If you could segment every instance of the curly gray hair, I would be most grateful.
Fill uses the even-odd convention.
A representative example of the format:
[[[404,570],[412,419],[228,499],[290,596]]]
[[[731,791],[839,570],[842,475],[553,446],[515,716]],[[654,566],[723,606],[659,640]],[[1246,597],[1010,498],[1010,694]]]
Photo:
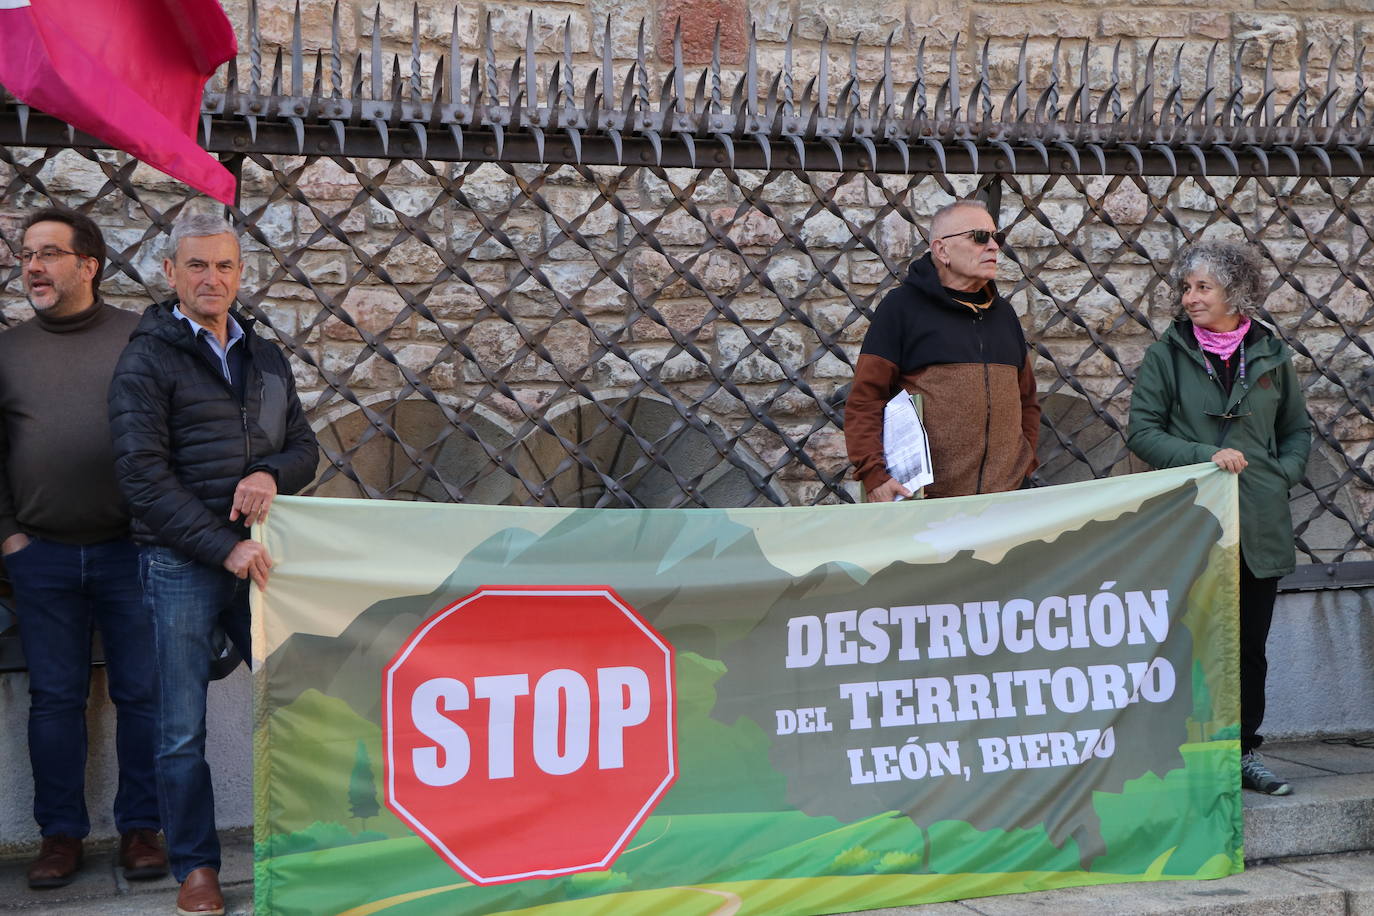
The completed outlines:
[[[1185,246],[1179,254],[1171,271],[1170,279],[1179,297],[1176,309],[1177,317],[1185,314],[1181,299],[1182,288],[1187,278],[1195,274],[1207,276],[1221,287],[1227,303],[1234,311],[1244,316],[1250,316],[1264,300],[1267,290],[1260,259],[1252,246],[1228,241],[1206,241]]]

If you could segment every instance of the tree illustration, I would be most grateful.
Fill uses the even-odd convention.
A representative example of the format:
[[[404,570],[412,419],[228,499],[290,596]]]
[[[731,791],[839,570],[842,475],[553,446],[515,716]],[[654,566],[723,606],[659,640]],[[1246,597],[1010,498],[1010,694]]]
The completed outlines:
[[[373,772],[367,750],[363,741],[359,739],[349,786],[349,800],[352,816],[362,821],[364,827],[367,819],[378,815],[379,811]]]

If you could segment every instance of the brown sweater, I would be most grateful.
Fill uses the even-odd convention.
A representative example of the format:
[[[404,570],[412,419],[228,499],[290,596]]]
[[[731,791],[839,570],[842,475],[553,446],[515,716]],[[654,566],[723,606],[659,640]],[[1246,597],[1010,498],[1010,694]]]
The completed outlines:
[[[34,319],[0,334],[0,541],[18,532],[68,544],[92,544],[128,535],[129,516],[115,480],[113,451],[107,416],[107,394],[114,366],[138,321],[138,316],[97,301],[91,309],[66,319],[47,319],[39,312]]]
[[[889,479],[883,452],[883,411],[888,400],[902,390],[922,395],[935,482],[925,489],[929,498],[1015,490],[1036,466],[1035,452],[1041,413],[1024,336],[1012,306],[988,283],[988,307],[975,309],[955,299],[941,284],[928,254],[913,263],[908,278],[881,301],[862,346],[845,411],[845,437],[855,476],[869,493]]]

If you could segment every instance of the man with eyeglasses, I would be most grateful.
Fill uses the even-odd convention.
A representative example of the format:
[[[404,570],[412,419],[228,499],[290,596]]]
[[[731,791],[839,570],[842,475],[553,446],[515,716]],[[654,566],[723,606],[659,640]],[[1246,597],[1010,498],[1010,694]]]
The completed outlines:
[[[87,747],[86,707],[90,684],[92,628],[100,628],[108,689],[116,710],[119,780],[112,813],[121,838],[119,861],[127,878],[159,878],[169,870],[160,839],[154,763],[157,700],[152,625],[142,606],[138,550],[129,537],[129,514],[117,485],[105,400],[115,364],[139,318],[103,302],[98,291],[106,250],[99,228],[84,214],[52,207],[32,213],[23,224],[19,266],[34,318],[0,335],[0,549],[12,583],[22,645],[29,670],[30,705],[28,739],[34,786],[33,812],[42,836],[40,855],[27,867],[28,884],[37,889],[70,884],[83,859],[83,840],[91,829],[84,794]]]
[[[1035,456],[1040,413],[1025,337],[1013,307],[999,295],[993,282],[1003,239],[985,205],[979,200],[959,200],[937,211],[930,226],[930,251],[913,263],[906,279],[880,302],[863,342],[845,410],[846,445],[856,478],[864,485],[869,501],[889,501],[913,495],[887,472],[883,442],[884,407],[902,390],[921,395],[935,481],[925,488],[928,498],[1008,491],[1019,488],[1037,464]]]

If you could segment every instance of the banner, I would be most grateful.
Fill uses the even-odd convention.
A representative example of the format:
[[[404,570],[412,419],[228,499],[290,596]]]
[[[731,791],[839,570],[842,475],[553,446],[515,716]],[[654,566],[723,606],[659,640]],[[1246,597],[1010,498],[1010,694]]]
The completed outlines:
[[[1209,464],[1009,494],[890,504],[768,509],[619,510],[519,508],[281,497],[258,533],[276,562],[267,591],[254,594],[256,911],[277,916],[531,913],[547,916],[833,913],[1077,885],[1226,876],[1243,868],[1238,732],[1236,477]]]

